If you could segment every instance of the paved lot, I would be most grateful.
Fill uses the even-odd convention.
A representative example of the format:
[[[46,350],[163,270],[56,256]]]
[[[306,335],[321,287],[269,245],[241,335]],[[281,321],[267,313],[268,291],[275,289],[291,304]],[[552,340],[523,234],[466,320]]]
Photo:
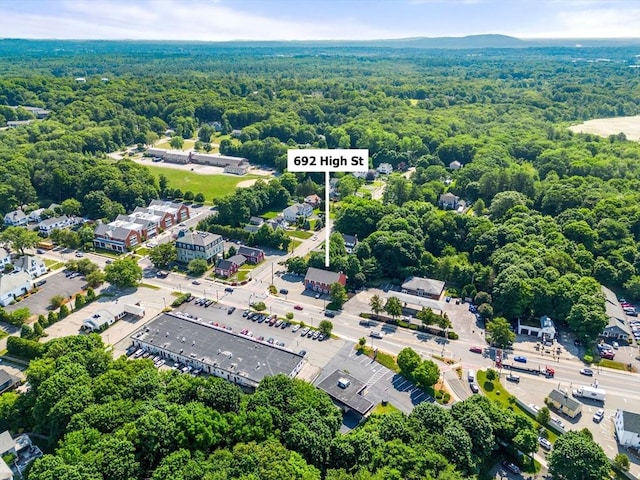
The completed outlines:
[[[35,281],[46,279],[47,282],[41,286],[39,291],[22,301],[6,307],[6,310],[10,312],[23,307],[27,307],[34,315],[47,314],[50,300],[53,296],[60,295],[67,298],[80,291],[86,284],[84,277],[80,276],[73,278],[67,278],[61,270],[60,272],[41,277]]]

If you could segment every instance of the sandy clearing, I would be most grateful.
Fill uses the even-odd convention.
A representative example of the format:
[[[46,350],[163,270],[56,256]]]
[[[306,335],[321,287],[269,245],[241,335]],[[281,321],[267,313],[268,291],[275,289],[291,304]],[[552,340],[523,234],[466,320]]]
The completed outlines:
[[[640,141],[640,115],[636,116],[621,117],[598,119],[590,120],[578,125],[570,126],[569,129],[576,133],[589,133],[605,137],[623,132],[626,136],[628,140]]]
[[[225,174],[223,167],[218,167],[189,163],[191,164],[176,164],[168,162],[152,162],[149,157],[133,158],[134,162],[147,166],[154,166],[179,170],[186,171],[196,174],[205,175],[233,175],[231,174]],[[252,175],[258,175],[268,177],[273,175],[273,172],[252,167],[248,173]],[[255,181],[256,179],[240,182],[239,186],[251,186]],[[247,185],[242,184],[247,183]]]

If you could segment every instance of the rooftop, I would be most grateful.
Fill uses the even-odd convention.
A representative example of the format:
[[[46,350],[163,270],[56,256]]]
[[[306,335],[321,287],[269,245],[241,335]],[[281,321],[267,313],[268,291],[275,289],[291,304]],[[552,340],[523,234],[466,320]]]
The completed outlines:
[[[195,245],[205,247],[214,243],[223,238],[219,235],[207,232],[197,231],[190,231],[185,233],[181,232],[176,240],[176,246],[180,248],[180,244]]]
[[[418,277],[409,277],[402,285],[402,289],[412,290],[416,291],[421,290],[429,295],[440,296],[445,286],[445,282],[438,280],[426,278]]]
[[[333,399],[364,416],[375,404],[362,396],[361,393],[366,385],[361,381],[350,375],[340,370],[336,370],[317,385],[318,388],[324,391]],[[345,389],[337,384],[341,379],[347,379],[350,383]]]
[[[548,397],[573,411],[577,410],[581,408],[581,403],[575,400],[565,392],[553,388]]]
[[[312,267],[309,267],[305,277],[305,281],[311,281],[323,284],[328,285],[338,282],[340,278],[340,273],[316,268]]]
[[[280,374],[290,375],[303,360],[302,356],[286,349],[268,344],[195,319],[190,319],[174,313],[163,313],[150,322],[147,326],[133,335],[132,339],[155,346],[173,354],[189,357],[215,367],[235,373],[257,383],[264,377]],[[221,320],[226,316],[221,313]]]
[[[625,431],[634,433],[640,435],[640,414],[632,412],[622,410],[622,413],[624,428]]]

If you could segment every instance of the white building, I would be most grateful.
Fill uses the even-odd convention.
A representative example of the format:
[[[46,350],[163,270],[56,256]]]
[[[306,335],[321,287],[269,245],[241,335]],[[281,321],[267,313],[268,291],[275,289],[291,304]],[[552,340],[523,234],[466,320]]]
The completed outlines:
[[[295,223],[299,217],[307,218],[311,216],[313,212],[313,207],[308,204],[305,203],[301,204],[295,204],[288,207],[284,209],[282,213],[285,220],[290,223]]]
[[[1,270],[7,265],[12,263],[12,260],[10,252],[6,248],[2,247],[0,247],[0,270]]]
[[[94,313],[91,317],[84,320],[81,329],[87,331],[99,331],[109,326],[128,315],[132,315],[141,318],[146,314],[144,310],[140,305],[120,304],[115,304],[109,306]]]
[[[7,226],[22,226],[28,224],[28,218],[21,209],[6,213],[4,219],[4,224]]]
[[[44,262],[39,258],[32,256],[24,255],[14,260],[13,264],[15,269],[18,271],[23,271],[29,274],[32,278],[36,278],[43,275],[47,273],[47,268]]]
[[[12,303],[16,297],[23,295],[33,289],[32,278],[28,273],[21,271],[3,275],[0,276],[0,306],[4,307]]]
[[[640,414],[622,410],[617,410],[614,416],[614,421],[617,440],[621,446],[629,447],[640,448]]]
[[[377,171],[381,174],[391,174],[393,171],[393,167],[391,164],[387,163],[382,163],[377,167]]]

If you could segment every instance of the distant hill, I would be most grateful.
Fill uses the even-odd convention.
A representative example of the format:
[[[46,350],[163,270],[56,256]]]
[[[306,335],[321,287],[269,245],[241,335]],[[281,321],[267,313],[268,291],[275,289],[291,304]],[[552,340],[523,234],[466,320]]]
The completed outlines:
[[[482,35],[473,35],[461,37],[419,37],[399,39],[376,40],[360,42],[368,46],[387,47],[416,48],[440,48],[457,49],[480,48],[523,48],[529,46],[527,42],[517,38],[509,36],[497,34],[484,34]]]

